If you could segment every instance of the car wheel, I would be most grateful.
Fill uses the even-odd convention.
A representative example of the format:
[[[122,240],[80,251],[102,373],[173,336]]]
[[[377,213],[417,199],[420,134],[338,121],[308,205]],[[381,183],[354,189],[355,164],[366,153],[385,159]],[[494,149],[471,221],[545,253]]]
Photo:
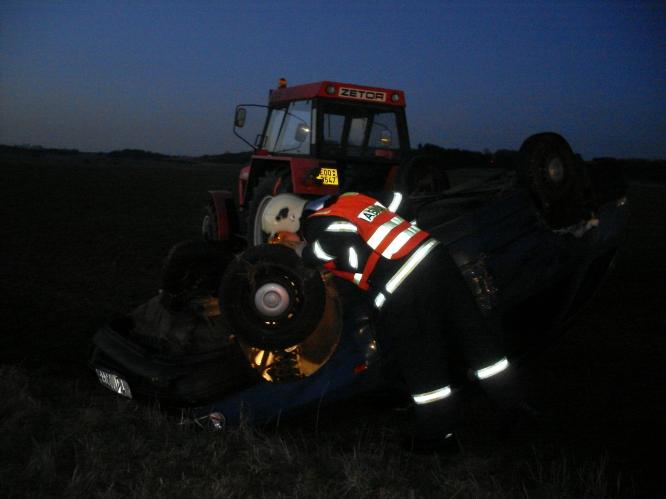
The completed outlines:
[[[171,311],[181,310],[193,297],[202,296],[211,296],[217,293],[222,275],[228,264],[233,258],[233,242],[216,242],[193,240],[187,240],[174,245],[170,250],[164,262],[162,273],[160,303]]]
[[[326,300],[325,285],[319,272],[304,266],[302,261],[293,250],[281,245],[262,244],[248,249],[236,257],[229,265],[223,277],[220,290],[221,304],[232,331],[244,342],[250,346],[266,350],[279,350],[294,346],[305,340],[315,329],[322,317]]]
[[[439,194],[448,189],[450,185],[447,173],[442,161],[430,156],[416,156],[403,166],[398,174],[398,182],[402,191],[410,196],[434,195]]]
[[[541,133],[532,136],[525,140],[520,149],[521,162],[520,177],[528,189],[539,213],[544,221],[550,228],[557,229],[578,223],[590,215],[589,189],[585,167],[576,157],[565,139],[556,133]]]

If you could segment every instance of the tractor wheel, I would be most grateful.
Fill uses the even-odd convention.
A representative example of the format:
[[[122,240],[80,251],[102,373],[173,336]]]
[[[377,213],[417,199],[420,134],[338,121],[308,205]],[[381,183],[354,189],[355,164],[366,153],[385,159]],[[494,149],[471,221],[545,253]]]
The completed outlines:
[[[211,201],[206,207],[204,212],[204,216],[202,222],[202,235],[205,241],[214,241],[219,239],[218,228],[218,224],[216,211],[214,205]]]
[[[248,246],[256,246],[267,242],[267,235],[262,231],[261,224],[262,215],[266,206],[275,194],[279,192],[287,192],[290,190],[287,181],[281,176],[274,172],[267,172],[264,176],[260,177],[256,186],[252,193],[252,197],[249,204],[247,223],[247,240]]]
[[[532,136],[525,140],[520,149],[521,163],[519,176],[528,189],[541,217],[550,228],[557,229],[576,224],[590,215],[590,199],[587,175],[583,164],[575,156],[566,140],[556,133],[541,133]]]
[[[261,244],[250,248],[235,258],[228,267],[223,277],[220,290],[221,304],[232,331],[245,343],[253,347],[273,351],[291,347],[304,341],[316,328],[322,317],[326,300],[325,285],[319,272],[304,266],[302,261],[293,250],[282,245]]]

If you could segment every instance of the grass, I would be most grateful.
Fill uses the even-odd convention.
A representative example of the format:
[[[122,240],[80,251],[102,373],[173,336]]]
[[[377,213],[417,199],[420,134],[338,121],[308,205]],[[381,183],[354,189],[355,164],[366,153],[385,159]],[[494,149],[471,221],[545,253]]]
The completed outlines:
[[[547,415],[543,428],[504,439],[495,429],[493,408],[484,400],[472,400],[465,409],[466,421],[460,437],[464,450],[459,456],[421,456],[402,451],[398,444],[399,416],[364,400],[332,407],[263,429],[246,426],[210,433],[159,410],[122,400],[99,386],[86,365],[92,332],[110,315],[129,310],[156,293],[161,263],[172,243],[197,236],[206,189],[233,185],[237,168],[215,165],[149,161],[112,160],[102,156],[25,157],[6,154],[0,166],[0,190],[4,205],[0,218],[3,235],[0,264],[2,338],[0,358],[0,495],[4,497],[424,497],[587,498],[664,496],[660,471],[666,377],[662,369],[666,346],[663,280],[666,243],[664,188],[644,186],[632,188],[632,220],[613,275],[569,335],[533,360],[530,366],[530,392]]]
[[[307,429],[254,429],[246,425],[223,432],[206,432],[191,424],[184,426],[178,418],[165,415],[156,407],[143,407],[111,396],[80,389],[75,381],[55,387],[38,376],[31,376],[14,367],[4,367],[0,372],[0,385],[5,403],[2,413],[2,448],[12,459],[2,466],[3,479],[0,491],[4,497],[274,497],[539,497],[557,498],[578,497],[610,497],[606,456],[580,463],[560,451],[546,447],[529,449],[531,454],[519,459],[504,450],[469,450],[456,459],[439,456],[418,456],[401,451],[396,445],[392,429],[364,423],[347,430],[328,428],[317,433]]]

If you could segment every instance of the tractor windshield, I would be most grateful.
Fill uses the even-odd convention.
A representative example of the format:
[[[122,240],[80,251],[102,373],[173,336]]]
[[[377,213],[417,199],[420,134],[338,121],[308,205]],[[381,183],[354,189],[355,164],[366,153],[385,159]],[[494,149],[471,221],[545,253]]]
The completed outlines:
[[[398,157],[401,149],[399,127],[399,119],[396,111],[378,107],[365,107],[353,106],[337,103],[322,103],[320,107],[321,153],[322,157],[353,157],[394,159]]]
[[[268,151],[274,153],[288,152],[292,154],[310,154],[310,148],[312,141],[312,100],[290,102],[289,106],[271,109],[264,135],[263,148]]]

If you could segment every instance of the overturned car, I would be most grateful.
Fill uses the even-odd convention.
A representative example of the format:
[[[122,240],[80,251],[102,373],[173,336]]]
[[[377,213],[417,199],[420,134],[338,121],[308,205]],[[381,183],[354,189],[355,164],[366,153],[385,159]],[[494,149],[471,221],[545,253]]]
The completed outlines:
[[[363,293],[348,283],[305,266],[293,250],[281,244],[262,244],[245,248],[234,238],[224,241],[187,242],[175,247],[168,256],[161,293],[128,315],[111,321],[96,333],[90,362],[101,383],[123,397],[159,401],[165,406],[187,408],[193,418],[211,420],[215,426],[238,423],[242,415],[253,422],[261,422],[365,392],[387,388],[401,392],[401,381],[395,374],[394,360],[398,354],[388,344],[376,342],[372,308]],[[580,161],[560,135],[549,133],[532,136],[522,144],[518,168],[455,169],[455,165],[441,165],[434,158],[416,157],[400,167],[405,199],[414,218],[449,250],[485,318],[500,324],[510,360],[516,361],[563,331],[596,290],[612,265],[628,215],[624,183],[616,171]]]

